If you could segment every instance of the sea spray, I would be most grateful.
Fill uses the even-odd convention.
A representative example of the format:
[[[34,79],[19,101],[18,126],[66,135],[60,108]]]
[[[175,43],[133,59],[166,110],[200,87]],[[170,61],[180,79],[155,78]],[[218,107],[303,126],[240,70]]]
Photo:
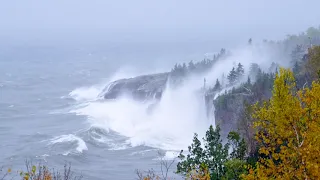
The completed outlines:
[[[211,70],[205,73],[190,76],[178,87],[172,87],[168,84],[159,101],[150,114],[147,110],[153,102],[143,101],[136,101],[131,97],[125,95],[114,100],[98,101],[90,101],[84,106],[78,107],[71,111],[79,115],[86,115],[92,125],[97,125],[106,129],[112,130],[128,138],[127,141],[132,147],[141,145],[168,150],[177,150],[186,149],[191,142],[194,133],[198,133],[199,137],[203,137],[205,132],[211,124],[215,127],[214,116],[213,112],[206,115],[206,107],[204,95],[202,88],[204,79],[206,79],[207,86],[213,86],[216,80],[227,81],[226,79],[222,79],[222,73],[226,77],[232,68],[236,67],[237,63],[241,63],[245,69],[245,78],[248,74],[248,70],[252,62],[262,65],[262,69],[267,69],[271,62],[278,59],[271,58],[269,49],[250,47],[245,48],[236,50],[230,56],[215,63]],[[84,97],[91,97],[87,93],[93,93],[92,89],[88,89],[88,92],[80,91]],[[224,86],[220,93],[232,88]],[[244,77],[236,86],[245,81]],[[213,106],[210,111],[215,111]]]

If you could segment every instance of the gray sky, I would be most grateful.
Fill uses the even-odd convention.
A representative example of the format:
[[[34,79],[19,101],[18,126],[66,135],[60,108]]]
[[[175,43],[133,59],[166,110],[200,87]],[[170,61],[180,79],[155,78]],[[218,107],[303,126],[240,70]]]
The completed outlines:
[[[107,39],[113,41],[182,41],[196,40],[203,41],[210,39],[219,41],[235,39],[241,41],[250,37],[256,38],[279,39],[290,33],[298,33],[310,26],[318,26],[320,22],[320,0],[196,0],[107,0],[0,0],[0,38],[13,39],[24,39],[47,40],[75,38],[90,39]]]

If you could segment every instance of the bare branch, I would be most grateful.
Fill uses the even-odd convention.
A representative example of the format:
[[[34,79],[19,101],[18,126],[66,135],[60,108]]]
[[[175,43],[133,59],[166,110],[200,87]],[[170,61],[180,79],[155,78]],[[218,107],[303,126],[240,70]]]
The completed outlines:
[[[304,89],[307,84],[307,82],[305,82],[305,84],[303,86],[303,91]]]
[[[161,172],[163,180],[166,180],[168,178],[168,174],[171,167],[175,161],[176,158],[175,158],[170,161],[164,159],[163,157],[164,155],[159,151],[158,150],[158,154],[160,157]]]
[[[147,171],[143,171],[136,169],[135,172],[137,176],[137,180],[146,180],[144,179],[153,180],[165,180],[169,179],[168,175],[170,169],[174,163],[176,159],[177,158],[175,158],[171,160],[165,160],[164,158],[164,154],[159,151],[158,150],[158,154],[160,159],[160,164],[161,176],[157,175],[153,169],[151,169]]]
[[[135,172],[138,177],[138,179],[136,180],[143,180],[143,172],[140,170],[136,169]]]
[[[4,179],[8,174],[8,172],[6,172],[0,180],[4,180]],[[3,171],[3,167],[2,166],[1,171]]]
[[[298,145],[299,149],[303,144],[304,142],[304,138],[300,143],[300,139],[297,131],[295,126],[293,126],[293,128],[295,132]]]

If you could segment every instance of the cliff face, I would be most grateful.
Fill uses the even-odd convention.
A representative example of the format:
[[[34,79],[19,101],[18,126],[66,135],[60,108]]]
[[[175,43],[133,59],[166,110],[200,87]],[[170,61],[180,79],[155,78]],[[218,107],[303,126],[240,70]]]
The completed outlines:
[[[237,88],[234,88],[226,93],[219,95],[216,99],[212,100],[215,108],[215,120],[216,124],[220,126],[222,130],[221,135],[225,138],[228,132],[233,131],[237,131],[239,132],[250,127],[242,127],[249,125],[243,122],[244,118],[246,105],[252,105],[257,102],[261,102],[270,98],[272,94],[271,92],[273,85],[273,76],[271,75],[264,74],[258,76],[256,82],[252,84],[250,83],[246,83]]]
[[[221,132],[221,136],[225,139],[229,131],[238,131],[238,128],[239,122],[244,111],[244,102],[250,102],[254,101],[253,99],[253,95],[252,95],[240,93],[238,94],[231,94],[218,96],[213,102],[215,109],[214,114],[215,112],[215,120],[216,124],[220,126],[222,130]]]
[[[113,82],[106,87],[104,91],[104,95],[103,95],[105,99],[115,99],[122,95],[129,95],[133,97],[135,99],[141,101],[149,99],[154,99],[152,98],[160,99],[165,88],[168,79],[169,73],[158,73],[160,74],[155,74],[139,76],[134,78],[122,79]]]

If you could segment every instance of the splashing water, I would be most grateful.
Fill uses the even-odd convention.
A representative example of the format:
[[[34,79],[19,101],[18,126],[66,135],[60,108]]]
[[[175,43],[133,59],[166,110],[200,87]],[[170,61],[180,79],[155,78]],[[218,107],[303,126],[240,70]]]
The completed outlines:
[[[240,61],[248,71],[250,63],[266,64],[270,64],[270,59],[265,52],[261,53],[250,49],[246,49],[237,51],[231,56],[221,62],[217,62],[212,69],[208,73],[191,77],[186,80],[179,88],[171,88],[168,84],[164,92],[161,99],[151,114],[147,113],[147,108],[153,102],[140,102],[134,101],[131,97],[125,96],[115,100],[105,101],[93,101],[87,102],[83,105],[70,111],[79,115],[84,115],[88,116],[91,123],[108,130],[112,130],[128,138],[127,142],[133,147],[143,145],[168,150],[179,150],[187,148],[190,144],[194,133],[198,133],[199,137],[203,137],[210,124],[215,125],[214,120],[214,113],[208,118],[206,114],[204,95],[200,90],[203,85],[203,79],[206,78],[208,84],[214,84],[216,79],[220,79],[223,73],[227,75],[230,70]],[[73,91],[71,94],[79,99],[82,97],[96,97],[90,94],[98,94],[91,87],[86,90],[84,89]]]
[[[62,155],[67,155],[71,153],[81,153],[86,150],[88,150],[86,143],[79,137],[72,134],[68,134],[70,135],[62,135],[54,138],[50,140],[49,145],[52,145],[64,143],[76,143],[76,145],[75,152],[69,151],[66,152]]]
[[[111,101],[89,102],[87,106],[71,111],[81,115],[86,115],[90,117],[90,121],[93,125],[97,125],[106,129],[110,129],[117,132],[122,135],[128,137],[128,142],[133,146],[145,145],[157,148],[172,150],[179,150],[183,147],[187,147],[191,142],[193,134],[196,132],[200,133],[205,131],[211,122],[208,121],[205,111],[204,96],[196,91],[199,86],[195,86],[190,82],[177,89],[168,88],[164,93],[162,98],[151,114],[147,113],[147,108],[153,102],[138,102],[133,100],[129,97],[124,97]]]

